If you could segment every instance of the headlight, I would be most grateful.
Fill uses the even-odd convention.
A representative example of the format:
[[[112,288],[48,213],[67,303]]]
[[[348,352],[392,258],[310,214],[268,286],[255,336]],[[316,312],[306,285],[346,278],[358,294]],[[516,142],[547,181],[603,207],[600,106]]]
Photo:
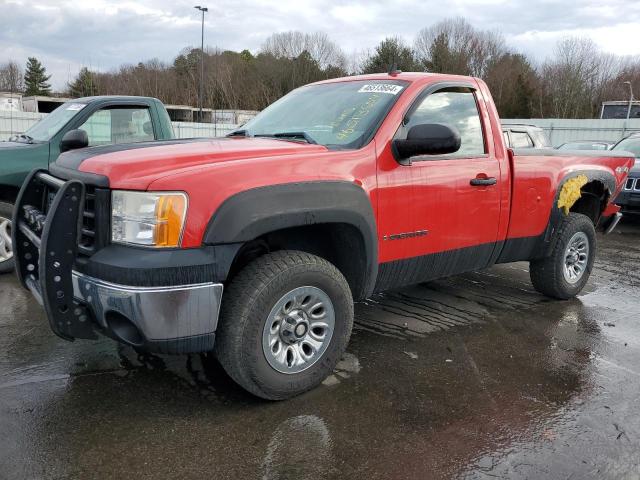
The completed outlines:
[[[146,192],[118,191],[112,191],[112,213],[111,222],[112,242],[117,243],[132,244],[156,247],[176,247],[180,245],[187,207],[187,195],[179,192]]]

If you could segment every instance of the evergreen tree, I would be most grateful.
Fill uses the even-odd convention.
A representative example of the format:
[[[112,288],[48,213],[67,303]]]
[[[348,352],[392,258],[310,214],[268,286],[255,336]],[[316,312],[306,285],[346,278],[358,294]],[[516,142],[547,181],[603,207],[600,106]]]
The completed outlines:
[[[86,67],[82,67],[78,75],[74,81],[68,85],[70,97],[80,97],[93,96],[97,94],[97,87],[95,75]]]
[[[386,73],[394,65],[399,69],[403,71],[420,71],[422,69],[416,60],[414,53],[399,37],[390,37],[383,40],[375,49],[375,53],[367,59],[362,69],[362,73]]]
[[[46,74],[46,68],[34,57],[29,57],[27,63],[24,79],[25,89],[25,95],[29,96],[38,95],[49,95],[51,92],[51,87],[48,82],[51,76]]]

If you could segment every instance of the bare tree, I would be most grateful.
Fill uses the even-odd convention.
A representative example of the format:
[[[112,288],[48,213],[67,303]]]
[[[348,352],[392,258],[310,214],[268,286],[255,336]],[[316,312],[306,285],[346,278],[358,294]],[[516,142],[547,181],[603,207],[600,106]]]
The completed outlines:
[[[261,52],[272,55],[277,58],[284,58],[293,59],[299,57],[302,53],[306,51],[322,70],[331,66],[345,69],[347,64],[345,55],[341,48],[327,36],[325,32],[305,33],[297,31],[289,31],[287,32],[275,33],[266,39],[261,48]]]
[[[611,55],[600,52],[596,44],[588,38],[568,37],[558,42],[554,53],[554,57],[546,61],[541,67],[542,88],[546,102],[545,109],[549,116],[560,118],[589,118],[596,115],[606,87],[619,72],[620,64],[618,59]]]
[[[17,62],[13,61],[0,65],[0,91],[15,92],[22,92],[24,89],[23,71]]]
[[[476,29],[463,18],[446,19],[432,26],[422,29],[417,35],[414,46],[418,60],[424,64],[428,71],[443,73],[470,75],[480,77],[484,76],[491,64],[503,55],[506,51],[504,39],[500,33],[491,31],[481,31]]]

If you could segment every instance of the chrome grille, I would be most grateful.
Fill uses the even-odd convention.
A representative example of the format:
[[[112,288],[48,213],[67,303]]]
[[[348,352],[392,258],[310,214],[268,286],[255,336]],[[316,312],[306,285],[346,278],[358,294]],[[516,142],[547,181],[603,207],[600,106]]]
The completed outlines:
[[[95,188],[86,184],[85,189],[85,207],[83,213],[82,224],[82,228],[80,237],[79,250],[81,253],[90,254],[94,252],[95,248],[95,207],[96,203]]]
[[[82,229],[80,233],[80,240],[78,250],[79,254],[89,256],[106,246],[109,242],[110,234],[110,190],[89,185],[85,185],[85,206],[82,218]]]
[[[623,189],[628,191],[633,190],[640,191],[640,180],[639,182],[637,178],[628,178]]]

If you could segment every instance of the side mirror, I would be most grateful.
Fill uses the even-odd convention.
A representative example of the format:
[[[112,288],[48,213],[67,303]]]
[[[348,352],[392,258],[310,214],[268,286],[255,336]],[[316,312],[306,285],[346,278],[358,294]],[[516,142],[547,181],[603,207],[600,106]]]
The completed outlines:
[[[83,130],[79,129],[74,129],[76,130],[71,130],[65,133],[60,143],[60,149],[61,153],[65,152],[70,150],[83,148],[88,147],[89,143],[87,132]]]
[[[420,124],[412,127],[408,132],[406,140],[397,139],[393,141],[392,147],[395,155],[398,161],[406,160],[414,156],[425,155],[440,155],[453,153],[459,150],[461,145],[461,140],[459,132],[453,127],[441,124]]]

